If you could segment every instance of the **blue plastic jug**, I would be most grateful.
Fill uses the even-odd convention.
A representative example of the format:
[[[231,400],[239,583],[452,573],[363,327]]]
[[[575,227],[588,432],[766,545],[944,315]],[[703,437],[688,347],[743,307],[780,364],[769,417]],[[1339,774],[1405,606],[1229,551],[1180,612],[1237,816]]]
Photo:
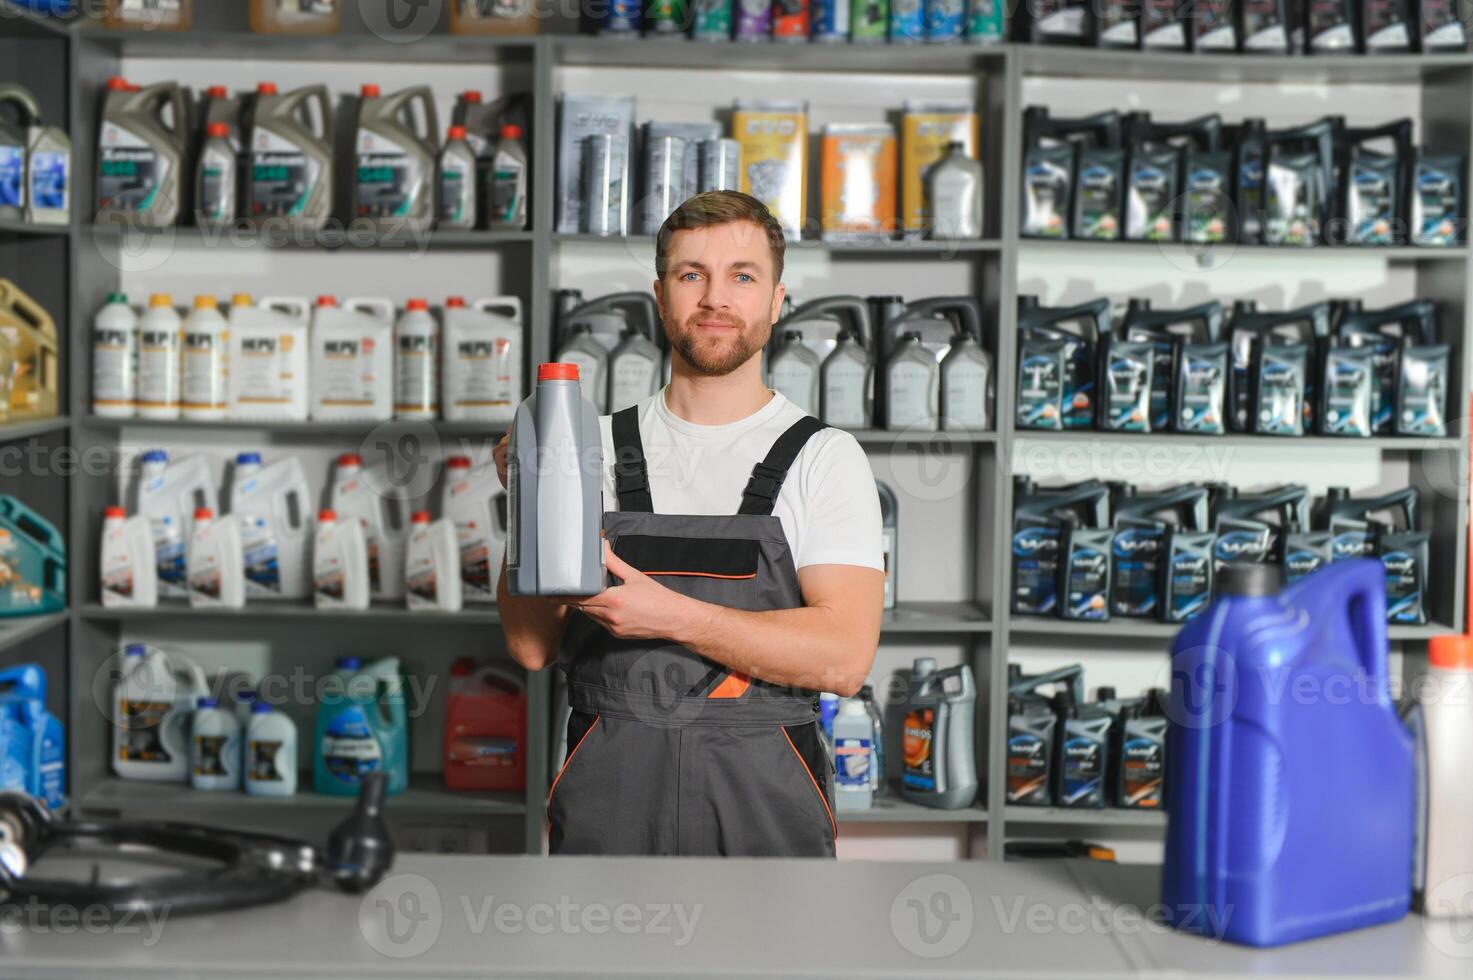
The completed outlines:
[[[384,658],[365,667],[359,657],[344,657],[338,659],[331,684],[324,692],[317,714],[314,759],[314,787],[317,792],[330,795],[357,796],[365,774],[381,770],[388,775],[388,793],[395,794],[407,790],[409,763],[407,707],[397,658]]]
[[[1277,565],[1233,564],[1224,569],[1216,602],[1179,632],[1173,644],[1166,783],[1168,819],[1162,901],[1176,927],[1254,946],[1272,946],[1399,919],[1409,910],[1412,894],[1415,787],[1412,737],[1400,721],[1388,689],[1384,571],[1375,560],[1359,559],[1329,565],[1281,591],[1282,571]]]
[[[61,722],[46,711],[46,675],[38,665],[28,664],[0,671],[0,790],[21,790],[42,801],[48,808],[57,809],[65,803],[65,744]]]
[[[66,570],[65,545],[60,532],[49,522],[12,496],[0,496],[0,616],[47,613],[63,610],[66,602],[65,589]]]

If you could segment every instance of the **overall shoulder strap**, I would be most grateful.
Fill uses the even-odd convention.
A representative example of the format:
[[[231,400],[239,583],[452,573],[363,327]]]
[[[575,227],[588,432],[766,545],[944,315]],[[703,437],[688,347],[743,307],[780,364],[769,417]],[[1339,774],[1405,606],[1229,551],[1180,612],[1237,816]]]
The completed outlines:
[[[805,416],[785,431],[774,443],[765,459],[756,464],[743,495],[739,515],[771,515],[782,486],[792,465],[809,439],[827,425],[812,416]]]
[[[611,416],[616,490],[620,512],[653,512],[646,463],[639,429],[638,406],[629,406]]]

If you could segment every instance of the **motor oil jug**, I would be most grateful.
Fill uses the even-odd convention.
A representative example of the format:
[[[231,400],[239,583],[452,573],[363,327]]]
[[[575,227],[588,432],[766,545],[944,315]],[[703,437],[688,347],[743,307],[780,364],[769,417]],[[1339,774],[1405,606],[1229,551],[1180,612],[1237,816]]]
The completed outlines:
[[[362,522],[348,515],[340,522],[334,510],[326,508],[319,511],[313,551],[313,601],[316,609],[364,610],[368,608],[371,594],[368,555]]]
[[[624,332],[617,347],[610,353],[608,366],[609,386],[608,411],[612,413],[641,402],[661,389],[661,375],[662,353],[652,339],[639,332],[632,323]],[[810,414],[817,411],[817,364],[812,365],[814,394],[811,404],[806,409]]]
[[[1168,555],[1168,539],[1174,528],[1190,532],[1205,532],[1209,525],[1209,495],[1206,487],[1188,485],[1159,493],[1137,494],[1131,487],[1112,498],[1114,534],[1111,552],[1111,587],[1109,607],[1111,614],[1128,617],[1157,617],[1163,611],[1161,565]]]
[[[1431,535],[1426,531],[1407,530],[1399,531],[1384,527],[1378,527],[1373,548],[1385,571],[1386,594],[1388,622],[1406,625],[1425,625],[1428,620],[1428,566]]]
[[[253,600],[269,599],[306,600],[311,594],[312,494],[300,457],[288,455],[263,466],[261,453],[246,452],[237,455],[231,486],[230,513],[239,522],[245,569],[247,598]]]
[[[242,754],[239,725],[232,711],[220,707],[218,700],[212,697],[202,697],[197,699],[191,726],[191,785],[197,790],[236,790],[240,788]]]
[[[1447,435],[1447,402],[1451,349],[1447,344],[1417,344],[1403,347],[1400,352],[1400,367],[1394,414],[1397,435],[1443,437]]]
[[[1333,536],[1326,529],[1306,532],[1294,532],[1284,536],[1282,564],[1286,584],[1292,584],[1333,562],[1332,552]]]
[[[248,295],[236,294],[228,316],[229,348],[228,368],[229,412],[231,418],[268,421],[306,421],[310,412],[309,386],[311,369],[310,317],[312,305],[303,297],[266,298],[253,306]]]
[[[507,501],[496,468],[488,463],[474,468],[469,457],[456,455],[446,459],[440,513],[455,525],[458,549],[462,596],[465,603],[496,603],[506,543]]]
[[[992,356],[982,345],[980,312],[974,303],[959,305],[960,319],[959,328],[940,367],[940,426],[942,430],[986,431],[992,429],[992,406],[995,393],[995,376]]]
[[[315,791],[326,795],[357,796],[365,774],[381,770],[387,777],[389,794],[401,793],[408,788],[408,732],[404,685],[397,657],[388,657],[365,666],[359,657],[339,657],[329,683],[324,684],[316,720],[313,778]]]
[[[1305,51],[1310,54],[1353,52],[1357,46],[1357,29],[1355,7],[1351,0],[1318,0],[1305,7],[1304,40]]]
[[[1368,347],[1356,347],[1332,341],[1322,346],[1319,368],[1320,379],[1319,400],[1316,411],[1319,433],[1328,436],[1370,438],[1374,433],[1376,377],[1375,351]]]
[[[71,150],[70,140],[64,131],[44,125],[39,105],[30,91],[19,85],[0,86],[0,104],[14,104],[18,111],[18,126],[0,121],[0,215],[35,224],[67,224],[70,218]]]
[[[1281,591],[1281,570],[1275,565],[1232,565],[1219,580],[1219,599],[1174,639],[1166,762],[1167,828],[1161,900],[1176,927],[1254,946],[1273,946],[1401,918],[1411,906],[1415,796],[1412,736],[1400,721],[1388,689],[1383,573],[1374,560],[1335,564]],[[1307,687],[1320,696],[1282,697],[1284,691]],[[1333,697],[1335,689],[1359,692],[1352,698]]]
[[[1291,32],[1295,22],[1289,11],[1288,0],[1242,0],[1240,18],[1242,25],[1242,50],[1257,53],[1291,53],[1296,48]]]
[[[1223,486],[1213,488],[1210,507],[1212,526],[1217,536],[1213,549],[1216,572],[1220,575],[1224,567],[1231,563],[1269,563],[1278,555],[1283,535],[1309,530],[1308,490],[1300,485],[1286,485],[1275,489],[1252,494],[1242,494],[1235,488]],[[1271,522],[1266,519],[1272,516],[1278,520]]]
[[[1137,134],[1128,138],[1124,204],[1124,239],[1134,241],[1175,241],[1177,234],[1174,211],[1179,192],[1178,183],[1182,159],[1182,148],[1168,143],[1157,143]]]
[[[452,665],[443,738],[444,777],[446,788],[455,791],[490,791],[521,792],[526,788],[526,758],[527,697],[524,683],[514,675],[491,665],[476,666],[468,657]]]
[[[1330,204],[1334,190],[1334,147],[1338,122],[1334,116],[1295,129],[1269,132],[1266,137],[1263,241],[1270,245],[1311,246],[1319,243],[1330,214]]]
[[[486,194],[489,210],[488,225],[491,230],[524,230],[527,226],[527,191],[529,179],[528,156],[522,141],[522,127],[514,124],[506,124],[501,127],[489,178],[491,182]]]
[[[1019,428],[1054,430],[1090,428],[1094,423],[1096,349],[1101,337],[1110,335],[1111,310],[1108,298],[1068,307],[1042,307],[1037,296],[1019,296],[1018,313],[1019,349],[1016,421]]]
[[[1042,105],[1025,108],[1021,232],[1024,237],[1067,238],[1074,236],[1106,239],[1119,238],[1122,216],[1120,212],[1123,158],[1119,112],[1111,110],[1080,119],[1053,119]]]
[[[833,723],[833,746],[835,769],[835,809],[839,811],[869,810],[872,804],[874,793],[874,776],[875,754],[873,721],[863,701],[857,698],[843,698]]]
[[[1106,338],[1101,354],[1100,389],[1098,404],[1098,426],[1102,431],[1152,432],[1151,402],[1154,368],[1153,344],[1149,342],[1134,342],[1111,336]]]
[[[1100,703],[1079,703],[1067,687],[1055,695],[1053,703],[1059,726],[1055,797],[1057,805],[1069,808],[1097,809],[1105,807],[1107,792],[1106,775],[1110,735],[1114,720],[1112,714]]]
[[[64,608],[66,603],[66,552],[64,539],[53,525],[13,496],[0,496],[0,617],[55,612]]]
[[[137,415],[146,419],[171,420],[179,418],[181,412],[183,321],[169,294],[157,293],[150,296],[149,307],[139,322],[139,344],[137,368]]]
[[[1351,498],[1349,488],[1342,486],[1329,486],[1321,503],[1313,511],[1312,518],[1315,529],[1331,531],[1332,537],[1332,561],[1372,556],[1375,540],[1375,527],[1388,527],[1409,531],[1416,531],[1420,493],[1414,486],[1373,498]],[[1388,516],[1390,520],[1377,519],[1382,515]]]
[[[609,350],[595,337],[589,324],[579,323],[574,325],[568,341],[558,352],[559,363],[571,364],[576,368],[580,377],[588,379],[587,397],[592,403],[598,415],[607,414],[607,387]]]
[[[217,299],[212,295],[197,295],[192,310],[182,323],[181,414],[184,419],[199,421],[216,421],[226,419],[228,407],[227,375],[228,333],[226,320],[217,307]]]
[[[378,85],[368,84],[361,89],[355,140],[356,168],[351,211],[355,221],[365,221],[377,232],[428,230],[435,213],[435,182],[439,127],[432,93],[428,86],[417,86],[385,96]]]
[[[894,609],[897,601],[898,580],[898,500],[894,492],[887,484],[876,481],[876,485],[881,507],[883,554],[885,570],[885,578],[883,608]]]
[[[439,323],[429,309],[428,300],[421,298],[409,299],[404,312],[395,323],[394,340],[395,414],[399,416],[432,419],[439,416]]]
[[[1313,381],[1308,376],[1308,366],[1315,363],[1313,353],[1329,331],[1330,304],[1318,303],[1286,311],[1276,312],[1259,311],[1244,304],[1236,304],[1226,333],[1231,347],[1233,376],[1232,391],[1234,431],[1292,435],[1304,433],[1313,419]],[[1295,405],[1299,408],[1299,422],[1294,421]]]
[[[818,355],[805,346],[803,332],[791,329],[784,331],[781,343],[770,359],[769,367],[772,389],[785,397],[806,414],[814,415],[819,412],[821,363]]]
[[[1415,155],[1411,180],[1410,241],[1413,246],[1454,247],[1461,242],[1461,216],[1465,213],[1464,156],[1454,154],[1432,154],[1420,149]]]
[[[305,35],[334,34],[340,30],[341,13],[339,0],[252,0],[250,12],[251,30],[256,33]]]
[[[9,419],[16,420],[54,417],[58,412],[59,384],[58,336],[55,322],[42,306],[9,279],[0,279],[0,341],[9,347],[11,364],[10,375]]]
[[[206,140],[200,152],[195,179],[195,220],[198,227],[215,230],[227,229],[234,225],[239,213],[237,190],[240,183],[238,150],[231,138],[231,127],[222,121],[208,124]]]
[[[581,396],[577,365],[553,363],[540,365],[535,392],[519,406],[508,446],[508,526],[506,578],[511,595],[591,595],[602,591],[606,582],[602,551],[602,447],[597,410]]]
[[[1371,129],[1345,129],[1341,145],[1337,148],[1339,175],[1336,202],[1345,243],[1355,245],[1403,245],[1406,239],[1407,181],[1413,156],[1411,119],[1402,119],[1382,127]],[[1397,4],[1374,5],[1379,9],[1394,9]]]
[[[23,791],[53,811],[65,805],[65,737],[62,722],[46,711],[47,679],[44,670],[36,664],[22,664],[0,671],[0,752],[3,756],[0,772],[0,789]]]
[[[341,307],[331,295],[318,296],[313,313],[310,335],[311,351],[311,399],[309,413],[314,420],[347,420],[380,421],[392,417],[394,408],[393,376],[393,304],[387,299],[349,299]]]
[[[437,173],[437,228],[473,231],[478,225],[476,178],[477,169],[475,152],[467,141],[467,131],[464,126],[451,125],[439,157]]]
[[[652,293],[648,291],[609,294],[587,302],[580,303],[581,293],[575,290],[563,290],[558,292],[558,301],[563,311],[557,318],[554,349],[562,349],[580,325],[586,325],[590,334],[608,351],[613,351],[630,322],[642,323],[644,336],[652,338],[662,331],[660,314]],[[585,375],[584,381],[587,388],[589,380]]]
[[[976,798],[978,783],[973,747],[976,688],[970,667],[964,664],[939,671],[931,658],[916,658],[912,674],[913,690],[907,702],[903,738],[905,771],[902,782],[902,795],[910,801],[941,809],[959,809],[971,806]]]
[[[188,782],[190,771],[189,725],[198,699],[208,694],[206,679],[198,666],[185,658],[167,655],[161,650],[134,643],[124,650],[113,691],[112,770],[123,778],[157,781]]]
[[[1104,621],[1110,618],[1109,598],[1111,590],[1111,555],[1114,532],[1112,528],[1084,528],[1065,521],[1059,575],[1058,594],[1063,598],[1058,608],[1061,618],[1072,620]]]
[[[272,219],[284,219],[290,226],[311,230],[320,229],[331,215],[333,196],[332,108],[327,88],[317,84],[282,95],[273,82],[259,84],[249,119],[246,213],[257,225]]]
[[[1378,310],[1367,310],[1355,299],[1344,306],[1334,329],[1335,338],[1350,347],[1369,347],[1373,353],[1374,386],[1371,391],[1371,423],[1374,434],[1386,434],[1394,431],[1399,420],[1396,406],[1399,389],[1407,384],[1408,374],[1406,358],[1426,355],[1410,353],[1426,348],[1435,357],[1437,326],[1437,304],[1431,300],[1416,301]],[[1426,399],[1426,390],[1418,393]]]
[[[193,516],[199,507],[218,512],[215,487],[208,460],[202,456],[188,456],[172,463],[166,451],[152,450],[142,454],[140,474],[135,491],[134,512],[148,519],[152,531],[159,597],[181,599],[189,597],[186,569],[186,548],[193,535]]]
[[[108,295],[107,301],[94,318],[92,333],[92,410],[95,415],[111,418],[132,418],[137,412],[137,364],[139,353],[139,320],[137,312],[129,305],[126,294],[115,292]],[[8,397],[0,396],[0,403],[8,409]]]
[[[412,514],[405,566],[405,593],[410,611],[459,612],[463,602],[461,582],[460,549],[454,522],[447,519],[432,521],[427,510]]]
[[[186,572],[191,608],[242,608],[245,603],[244,560],[238,522],[229,517],[216,518],[211,508],[198,508],[194,515],[194,524],[186,557]]]
[[[1059,600],[1058,583],[1064,553],[1064,534],[1067,523],[1089,528],[1103,528],[1109,525],[1109,486],[1093,480],[1057,488],[1037,488],[1027,476],[1014,477],[1014,506],[1011,580],[1013,584],[1012,611],[1023,616],[1056,614]]]
[[[1118,722],[1119,734],[1115,742],[1115,759],[1112,769],[1114,776],[1111,800],[1115,806],[1125,809],[1162,809],[1165,797],[1166,737],[1168,725],[1165,703],[1165,691],[1152,688],[1142,699],[1123,705]]]
[[[444,311],[444,337],[441,345],[442,409],[446,421],[479,421],[497,425],[509,424],[522,397],[524,344],[521,301],[513,296],[480,298],[468,306],[458,296],[447,300]]]
[[[1179,362],[1185,354],[1185,348],[1216,343],[1222,330],[1222,304],[1214,301],[1183,309],[1151,309],[1148,300],[1132,299],[1120,330],[1125,341],[1151,343],[1153,353],[1149,414],[1152,431],[1168,431],[1174,427],[1173,405],[1176,395],[1176,376]]]
[[[157,570],[154,559],[152,532],[147,519],[140,514],[128,519],[124,507],[112,506],[105,509],[102,537],[100,564],[100,592],[104,608],[131,607],[150,608],[157,605],[158,593]]]
[[[945,156],[928,168],[925,179],[927,207],[929,218],[928,237],[935,239],[978,239],[982,237],[983,189],[983,164],[971,156],[962,142],[954,141],[947,145]]]
[[[1212,531],[1192,531],[1173,529],[1167,539],[1165,557],[1157,564],[1160,570],[1161,620],[1168,623],[1184,622],[1203,611],[1211,600],[1214,589],[1215,560],[1213,555],[1216,536]]]
[[[399,600],[403,598],[404,572],[409,523],[409,501],[401,496],[382,492],[390,483],[384,471],[389,462],[376,463],[376,472],[366,473],[360,454],[348,453],[337,457],[330,492],[330,505],[341,521],[356,517],[364,527],[371,599]]]
[[[268,702],[256,700],[252,704],[245,736],[244,771],[244,788],[247,794],[278,797],[295,795],[297,786],[297,737],[296,726],[287,714],[276,712]]]
[[[1008,668],[1008,717],[1006,789],[1008,805],[1054,806],[1059,732],[1059,719],[1051,699],[1041,693],[1040,688],[1068,684],[1077,699],[1083,696],[1083,667],[1076,665],[1038,675],[1024,675],[1019,665],[1009,663]]]
[[[120,222],[134,228],[160,228],[174,225],[180,210],[187,177],[183,171],[187,122],[186,95],[176,82],[161,82],[136,90],[120,77],[108,80],[98,141],[97,223]]]
[[[886,427],[893,431],[907,430],[936,431],[939,427],[939,366],[932,352],[926,348],[919,333],[908,331],[902,334],[885,364],[884,402],[886,414]]]

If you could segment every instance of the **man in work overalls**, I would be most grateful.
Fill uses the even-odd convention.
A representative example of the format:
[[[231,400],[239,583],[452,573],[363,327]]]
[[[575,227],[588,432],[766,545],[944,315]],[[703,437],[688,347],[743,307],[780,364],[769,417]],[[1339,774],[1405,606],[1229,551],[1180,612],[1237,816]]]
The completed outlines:
[[[854,696],[871,668],[879,639],[884,584],[880,508],[868,458],[852,435],[820,423],[762,382],[762,352],[782,308],[784,240],[781,227],[761,201],[743,193],[717,190],[691,198],[668,217],[657,238],[655,295],[672,352],[671,384],[639,404],[602,419],[607,569],[620,583],[595,596],[571,600],[510,597],[503,576],[498,601],[510,655],[531,672],[557,663],[567,674],[571,712],[567,759],[549,791],[550,846],[554,854],[832,856],[835,848],[834,772],[816,715],[817,691]],[[496,453],[504,479],[505,440]]]

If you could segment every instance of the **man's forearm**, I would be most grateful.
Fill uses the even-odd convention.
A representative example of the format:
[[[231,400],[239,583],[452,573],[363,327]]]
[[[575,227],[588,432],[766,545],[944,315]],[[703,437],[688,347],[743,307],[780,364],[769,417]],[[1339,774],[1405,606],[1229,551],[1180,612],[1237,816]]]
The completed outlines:
[[[540,597],[512,597],[508,590],[505,562],[498,583],[498,608],[509,654],[528,671],[539,671],[556,661],[558,649],[565,631],[569,608],[557,600]]]
[[[676,618],[670,639],[722,665],[773,684],[826,691],[845,696],[855,695],[871,669],[878,643],[878,629],[845,621],[840,611],[819,605],[768,611],[747,611],[691,599]]]

